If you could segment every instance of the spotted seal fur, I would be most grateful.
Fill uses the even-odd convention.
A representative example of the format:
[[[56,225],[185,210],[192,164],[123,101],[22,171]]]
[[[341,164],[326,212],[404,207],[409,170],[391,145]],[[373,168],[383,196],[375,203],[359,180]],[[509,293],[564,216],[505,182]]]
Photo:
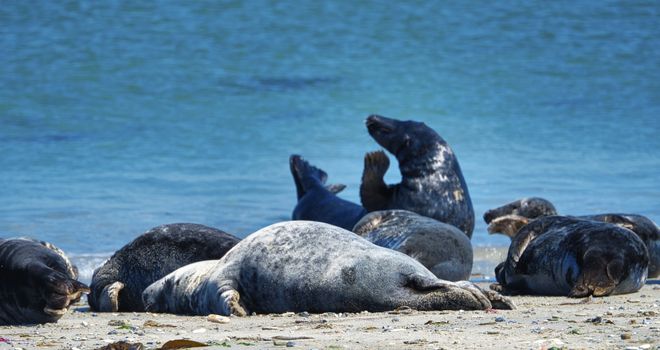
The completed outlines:
[[[454,282],[440,280],[417,261],[404,254],[372,244],[354,233],[326,223],[307,221],[290,221],[271,225],[250,235],[240,242],[220,260],[195,263],[184,267],[155,282],[144,291],[143,298],[147,311],[197,315],[216,314],[241,316],[253,313],[311,312],[315,313],[334,312],[384,311],[404,306],[422,310],[510,308],[514,307],[512,301],[490,291],[484,291],[468,281]]]

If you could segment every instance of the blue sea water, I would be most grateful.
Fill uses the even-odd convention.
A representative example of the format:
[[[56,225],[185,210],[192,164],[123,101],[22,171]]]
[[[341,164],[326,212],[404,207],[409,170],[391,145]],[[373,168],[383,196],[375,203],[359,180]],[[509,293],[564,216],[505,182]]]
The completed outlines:
[[[364,118],[373,113],[395,118],[421,120],[437,130],[452,146],[459,159],[478,216],[473,242],[477,246],[507,246],[508,238],[488,236],[481,216],[485,210],[524,196],[541,196],[552,200],[563,214],[633,212],[660,222],[660,4],[656,1],[541,2],[441,1],[193,1],[136,2],[132,1],[55,1],[33,2],[8,0],[0,8],[0,237],[31,236],[53,242],[75,258],[87,276],[104,258],[147,229],[164,223],[192,222],[210,225],[242,237],[266,225],[289,218],[296,201],[287,156],[297,152],[329,173],[329,181],[348,185],[341,197],[357,202],[363,153],[380,148],[366,133]],[[400,181],[394,161],[387,181]]]

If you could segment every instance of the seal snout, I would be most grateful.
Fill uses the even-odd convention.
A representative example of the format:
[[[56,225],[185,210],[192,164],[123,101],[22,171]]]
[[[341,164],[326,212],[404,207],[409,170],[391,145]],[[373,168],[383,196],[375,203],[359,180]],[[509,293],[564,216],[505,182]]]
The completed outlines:
[[[387,133],[391,132],[395,129],[394,120],[378,115],[373,114],[366,118],[365,123],[369,133],[380,132]]]

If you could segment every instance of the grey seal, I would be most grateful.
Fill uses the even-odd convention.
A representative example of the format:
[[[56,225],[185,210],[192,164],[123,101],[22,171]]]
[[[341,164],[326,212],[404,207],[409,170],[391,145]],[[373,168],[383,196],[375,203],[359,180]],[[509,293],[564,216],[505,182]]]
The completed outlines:
[[[323,222],[330,224],[349,230],[366,214],[366,210],[362,206],[340,198],[336,194],[344,189],[345,185],[326,185],[327,176],[326,172],[310,164],[298,155],[290,155],[290,169],[293,176],[296,189],[298,202],[293,211],[292,220],[306,220]]]
[[[407,255],[375,245],[349,231],[325,223],[308,221],[291,221],[270,225],[248,236],[218,261],[200,262],[183,267],[150,285],[142,294],[146,311],[203,315],[212,313],[226,315],[245,315],[255,313],[311,312],[315,313],[332,312],[384,311],[406,306],[421,310],[514,308],[511,301],[492,291],[484,291],[468,281],[454,282],[440,280],[421,264]]]
[[[241,239],[220,230],[203,225],[187,223],[174,223],[160,226],[153,228],[139,236],[119,250],[101,266],[94,271],[90,287],[91,291],[88,300],[91,309],[95,311],[109,312],[124,311],[144,311],[141,294],[143,290],[152,283],[184,265],[199,261],[220,258]]]
[[[649,259],[646,247],[639,237],[630,231],[613,224],[569,217],[555,216],[548,216],[537,219],[526,225],[516,234],[510,245],[506,261],[496,267],[495,272],[498,284],[491,287],[506,293],[572,296],[570,297],[601,296],[637,292],[644,284],[646,279]]]
[[[489,224],[488,229],[489,233],[502,233],[513,238],[522,227],[536,219],[546,216],[557,215],[557,211],[552,203],[545,198],[531,197],[517,200],[487,211],[484,215],[484,220]],[[660,228],[651,220],[644,216],[636,214],[614,213],[607,213],[603,214],[575,216],[578,218],[603,222],[611,223],[630,230],[639,236],[646,246],[649,254],[649,263],[648,278],[657,278],[660,274]]]
[[[471,237],[474,227],[474,212],[468,189],[456,156],[446,141],[432,129],[423,123],[414,121],[402,121],[371,114],[365,122],[370,135],[383,147],[397,158],[402,179],[400,183],[388,186],[383,178],[389,167],[389,159],[383,151],[366,153],[360,193],[362,205],[369,212],[378,210],[401,209],[412,211],[417,213],[457,227]]]
[[[70,305],[78,301],[83,293],[88,293],[89,289],[86,285],[76,280],[78,276],[78,270],[60,249],[47,242],[24,238],[0,239],[0,326],[5,325],[36,324],[56,322],[66,313]]]
[[[363,217],[352,230],[374,244],[401,252],[416,259],[439,278],[451,281],[466,280],[470,278],[473,261],[473,252],[470,240],[462,231],[451,225],[405,210],[387,210],[372,212]]]

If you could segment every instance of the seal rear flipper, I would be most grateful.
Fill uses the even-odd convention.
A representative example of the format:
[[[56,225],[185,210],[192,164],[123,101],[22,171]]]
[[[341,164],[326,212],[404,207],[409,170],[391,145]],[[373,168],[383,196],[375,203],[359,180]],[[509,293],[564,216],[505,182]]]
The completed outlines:
[[[364,163],[364,167],[360,189],[360,196],[363,207],[369,212],[380,210],[387,209],[387,205],[391,200],[393,192],[392,188],[387,185],[384,180],[384,176],[389,167],[389,158],[381,149],[380,151],[370,152],[365,154]]]
[[[91,292],[88,286],[76,280],[70,278],[61,272],[53,270],[47,267],[43,267],[41,278],[36,283],[36,288],[39,288],[46,305],[42,311],[54,318],[59,319],[66,311],[70,305],[80,300],[81,294]]]
[[[101,292],[98,298],[98,311],[103,312],[117,312],[119,309],[119,292],[126,286],[121,282],[117,281],[105,286]]]
[[[290,156],[289,162],[290,164],[290,170],[294,179],[297,195],[297,199],[300,200],[311,187],[317,184],[324,185],[327,179],[327,173],[316,167],[311,165],[299,155],[294,154]]]

